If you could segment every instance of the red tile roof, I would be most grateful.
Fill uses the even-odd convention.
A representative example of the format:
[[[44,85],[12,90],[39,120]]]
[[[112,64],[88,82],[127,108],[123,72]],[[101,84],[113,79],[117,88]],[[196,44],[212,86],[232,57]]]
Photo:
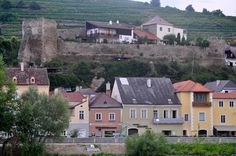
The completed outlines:
[[[47,69],[45,68],[24,68],[24,71],[21,71],[21,68],[7,68],[6,70],[8,77],[8,78],[12,80],[15,76],[17,80],[17,85],[28,85],[32,84],[37,85],[49,85],[49,81]],[[35,79],[35,83],[31,83],[30,81],[33,76]]]
[[[184,81],[176,83],[174,85],[175,92],[211,92],[211,90],[210,90],[204,86],[199,83],[194,82],[190,80],[186,80],[188,81]]]
[[[236,91],[232,91],[234,92],[226,93],[218,93],[220,92],[213,93],[213,98],[216,99],[236,99]]]
[[[147,37],[149,41],[150,40],[156,40],[154,41],[159,40],[160,40],[158,37],[151,33],[144,31],[140,31],[142,30],[135,29],[134,32],[134,34],[138,36],[139,37]]]
[[[68,102],[82,102],[85,97],[81,94],[83,93],[77,92],[71,92],[59,91],[59,95],[60,93],[61,95],[62,96],[68,100]],[[50,92],[49,95],[50,96],[54,95],[54,92]]]

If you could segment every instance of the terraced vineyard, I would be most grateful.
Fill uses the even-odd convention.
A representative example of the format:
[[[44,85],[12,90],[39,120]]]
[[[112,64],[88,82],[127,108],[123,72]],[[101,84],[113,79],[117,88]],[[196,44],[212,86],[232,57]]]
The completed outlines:
[[[149,5],[140,2],[136,2],[127,0],[22,0],[27,4],[34,1],[38,3],[42,8],[41,10],[33,11],[29,9],[16,8],[6,9],[0,9],[0,15],[11,13],[18,17],[14,21],[5,23],[1,23],[2,33],[5,35],[21,35],[21,24],[23,19],[29,19],[43,17],[57,20],[59,24],[58,28],[67,28],[84,27],[84,22],[87,20],[98,20],[105,21],[112,20],[114,21],[119,20],[122,22],[133,24],[137,26],[141,24],[145,19],[158,15],[179,27],[187,29],[190,38],[193,38],[197,36],[202,36],[208,38],[218,38],[227,39],[236,37],[236,17],[218,17],[210,15],[206,15],[199,13],[189,13],[173,8],[168,7],[164,8],[155,8]],[[16,4],[19,0],[9,0],[12,4]]]

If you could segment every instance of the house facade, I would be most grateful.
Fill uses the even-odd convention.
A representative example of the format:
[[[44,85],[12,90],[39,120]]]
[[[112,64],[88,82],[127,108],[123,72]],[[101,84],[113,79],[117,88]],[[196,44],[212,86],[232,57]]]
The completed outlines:
[[[162,38],[166,35],[174,34],[177,37],[179,33],[181,40],[184,36],[184,38],[187,39],[187,34],[185,30],[180,28],[175,27],[174,25],[163,19],[158,16],[153,17],[153,18],[146,22],[141,25],[141,30],[150,32],[151,33],[155,35],[162,40],[164,39]]]
[[[236,91],[228,93],[218,93],[216,91],[213,95],[214,107],[214,121],[213,119],[214,127],[214,135],[217,136],[236,136],[236,95]]]
[[[121,42],[132,43],[133,41],[133,28],[131,25],[120,23],[119,21],[115,22],[109,21],[110,22],[91,21],[87,21],[86,24],[86,30],[87,38],[94,41],[98,43],[117,42],[123,43]]]
[[[77,91],[73,92],[68,92],[61,90],[56,90],[55,89],[54,94],[59,94],[65,98],[69,103],[69,107],[70,117],[69,128],[64,131],[64,135],[68,137],[73,137],[84,138],[89,136],[89,109],[88,98],[84,96],[83,95],[83,94]]]
[[[182,135],[182,129],[183,119],[181,116],[181,106],[179,101],[177,97],[173,91],[173,87],[170,79],[164,78],[127,78],[117,77],[115,81],[112,92],[112,97],[118,101],[123,104],[122,123],[121,122],[122,129],[122,133],[128,135],[137,134],[141,134],[147,130],[147,129],[151,129],[155,132],[162,133],[169,136],[178,136]]]
[[[104,93],[97,93],[95,97],[91,99],[89,108],[90,120],[89,119],[90,127],[90,136],[103,137],[111,137],[116,133],[120,133],[121,131],[121,124],[122,108],[123,108],[121,103],[112,98],[108,95]]]
[[[30,87],[37,89],[39,93],[49,95],[49,82],[48,73],[46,68],[26,68],[23,63],[21,63],[19,68],[7,68],[6,71],[8,78],[13,81],[16,85],[16,92],[17,96],[21,96],[24,92],[28,91]]]
[[[225,48],[225,63],[227,66],[234,67],[236,66],[236,47],[228,46]]]
[[[184,118],[183,131],[182,135],[185,136],[199,136],[203,135],[205,136],[209,136],[213,135],[213,98],[212,91],[200,84],[189,80],[187,81],[180,82],[174,84],[174,88],[180,101],[182,105],[181,116],[185,117]]]

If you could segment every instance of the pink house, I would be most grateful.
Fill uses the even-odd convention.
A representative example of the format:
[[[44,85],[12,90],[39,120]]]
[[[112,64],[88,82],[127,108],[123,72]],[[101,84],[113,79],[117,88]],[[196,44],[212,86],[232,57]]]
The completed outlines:
[[[112,137],[114,132],[115,133],[120,133],[121,129],[121,120],[122,104],[112,98],[108,95],[104,93],[99,93],[92,99],[91,99],[89,107],[89,117],[90,115],[89,122],[90,127],[89,125],[90,136],[103,137]]]

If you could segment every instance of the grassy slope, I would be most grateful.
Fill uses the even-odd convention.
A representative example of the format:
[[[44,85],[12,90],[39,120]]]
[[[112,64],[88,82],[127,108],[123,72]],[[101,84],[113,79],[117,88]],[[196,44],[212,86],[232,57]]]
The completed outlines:
[[[149,17],[153,16],[158,15],[172,23],[180,27],[187,29],[190,37],[194,37],[200,35],[209,38],[215,37],[224,38],[229,38],[236,37],[236,17],[217,17],[206,15],[199,13],[189,13],[172,8],[154,8],[150,6],[144,5],[143,3],[130,1],[126,0],[22,0],[27,3],[34,1],[39,3],[43,8],[42,10],[38,11],[32,11],[28,9],[20,9],[0,10],[0,14],[12,12],[18,17],[18,20],[10,23],[6,23],[1,25],[3,34],[11,35],[19,35],[21,28],[21,23],[22,19],[29,18],[45,17],[48,18],[55,19],[60,23],[60,28],[67,27],[84,27],[84,20],[97,20],[106,21],[111,20],[116,21],[118,18],[121,22],[130,23],[135,25],[139,25],[142,21]],[[14,4],[20,0],[9,0]]]

